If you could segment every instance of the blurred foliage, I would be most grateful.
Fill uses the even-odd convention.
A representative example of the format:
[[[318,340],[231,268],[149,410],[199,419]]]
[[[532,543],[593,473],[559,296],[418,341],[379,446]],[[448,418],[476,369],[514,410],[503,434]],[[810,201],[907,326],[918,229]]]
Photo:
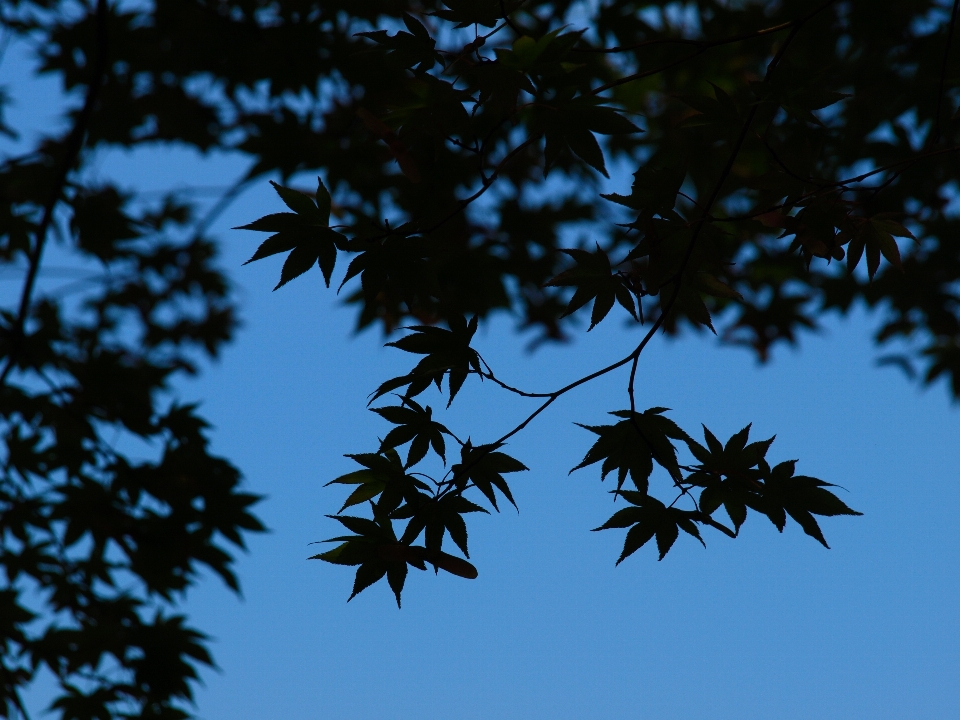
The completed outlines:
[[[634,397],[638,359],[658,332],[710,332],[767,360],[777,343],[793,344],[828,313],[874,307],[881,360],[960,396],[960,244],[956,243],[960,56],[953,44],[958,4],[940,0],[700,0],[681,2],[498,0],[166,0],[151,3],[80,0],[2,0],[3,32],[32,48],[42,73],[58,77],[75,102],[65,104],[66,134],[42,136],[28,152],[5,156],[0,171],[0,261],[24,276],[22,295],[2,313],[0,393],[4,448],[0,506],[3,540],[2,684],[7,717],[18,712],[19,692],[42,666],[56,674],[64,691],[54,705],[63,718],[185,717],[197,666],[210,662],[201,634],[172,613],[171,603],[205,564],[234,585],[225,542],[242,545],[242,532],[259,530],[233,466],[208,454],[201,417],[171,396],[170,379],[217,353],[236,325],[228,289],[205,231],[215,214],[251,182],[275,177],[279,211],[243,227],[268,234],[250,261],[286,253],[277,287],[301,276],[337,285],[363,327],[405,332],[388,344],[419,359],[406,375],[370,381],[386,434],[366,452],[349,455],[360,467],[332,482],[351,489],[335,519],[348,533],[316,558],[356,568],[354,595],[385,577],[399,602],[409,566],[473,577],[465,516],[514,501],[508,477],[527,469],[504,446],[558,398],[609,372],[629,373],[628,392],[609,424],[582,426],[596,437],[578,468],[600,465],[601,478],[616,472],[615,499],[626,504],[597,529],[627,529],[621,561],[654,539],[662,559],[682,532],[703,543],[707,528],[734,538],[752,509],[783,531],[788,517],[826,546],[816,517],[856,514],[821,480],[796,474],[795,463],[767,461],[771,441],[749,442],[748,427],[722,443],[706,428],[702,445],[656,408],[638,409]],[[638,339],[633,353],[551,392],[528,392],[503,381],[471,344],[478,327],[497,312],[512,314],[532,345],[566,340],[580,323],[622,322]],[[205,218],[181,195],[154,202],[109,184],[88,182],[83,170],[100,148],[159,144],[241,153],[251,166]],[[537,403],[525,420],[484,444],[448,429],[421,396],[437,388],[448,406],[471,376]],[[63,238],[61,251],[103,271],[57,292],[38,282],[48,234]]]
[[[166,101],[123,86],[126,20],[102,0],[88,7],[78,3],[1,3],[5,38],[37,50],[44,71],[58,73],[81,102],[64,101],[66,134],[41,136],[25,153],[6,152],[0,163],[0,263],[15,292],[5,294],[0,329],[0,717],[26,716],[22,692],[42,670],[60,683],[49,710],[65,720],[186,717],[200,667],[213,665],[204,633],[188,624],[176,605],[207,568],[238,592],[231,547],[244,548],[244,534],[263,530],[250,508],[258,498],[242,491],[239,470],[209,451],[205,420],[173,392],[176,376],[195,373],[231,339],[237,323],[228,280],[216,264],[216,246],[197,224],[195,206],[173,195],[151,203],[111,184],[90,181],[86,169],[96,149],[121,140],[133,144],[145,110],[160,111],[157,133],[173,140],[197,132],[196,113],[182,125],[165,117]],[[45,267],[45,254],[57,266]]]

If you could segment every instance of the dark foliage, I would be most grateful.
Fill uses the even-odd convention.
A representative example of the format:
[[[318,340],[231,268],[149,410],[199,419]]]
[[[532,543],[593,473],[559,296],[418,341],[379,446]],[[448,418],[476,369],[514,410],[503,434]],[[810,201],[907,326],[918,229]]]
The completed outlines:
[[[302,115],[312,142],[284,172],[319,168],[333,194],[339,241],[329,244],[350,263],[341,287],[359,310],[359,327],[379,322],[388,334],[409,318],[419,321],[389,345],[422,357],[409,373],[383,382],[371,397],[400,391],[399,403],[373,409],[393,424],[376,454],[351,456],[367,468],[334,481],[358,485],[343,508],[369,502],[373,520],[338,518],[354,533],[318,559],[359,566],[354,595],[386,575],[398,599],[407,575],[402,563],[446,569],[440,554],[445,532],[466,555],[465,514],[513,497],[505,474],[527,468],[501,449],[561,395],[612,371],[629,372],[629,408],[613,412],[614,424],[584,427],[598,437],[576,469],[600,463],[601,478],[616,470],[615,498],[629,503],[598,529],[628,528],[621,561],[655,537],[661,559],[682,531],[703,543],[703,525],[735,538],[751,509],[783,531],[788,517],[826,547],[816,516],[857,515],[821,480],[795,474],[795,462],[768,463],[769,441],[748,443],[745,429],[723,445],[706,429],[702,446],[656,408],[640,412],[633,400],[639,356],[659,331],[708,330],[726,342],[748,346],[765,362],[777,343],[793,343],[828,311],[847,312],[857,304],[881,308],[877,342],[901,352],[883,358],[930,382],[946,375],[960,397],[959,249],[951,207],[960,146],[956,53],[950,54],[957,7],[939,2],[627,2],[461,2],[305,6],[274,17],[278,30],[304,23],[323,34],[317,61],[319,115]],[[529,393],[503,382],[470,344],[479,323],[507,309],[540,341],[566,338],[578,313],[589,311],[589,329],[617,315],[639,336],[632,354],[550,393]],[[524,421],[489,444],[461,440],[414,399],[435,385],[451,403],[471,374],[539,403]],[[461,457],[441,478],[409,471],[433,452],[447,466],[445,437],[460,443]],[[636,168],[631,187],[601,195],[601,179],[611,166]],[[656,499],[658,465],[673,501]],[[274,95],[279,119],[287,96],[279,88]],[[274,235],[254,257],[280,248]],[[576,232],[587,236],[579,247],[565,247]],[[317,263],[328,278],[333,258]],[[410,441],[406,463],[395,451]]]
[[[280,176],[278,211],[244,227],[269,233],[250,261],[286,253],[277,287],[301,276],[336,284],[364,327],[379,324],[387,334],[409,325],[390,345],[418,357],[409,374],[370,382],[387,427],[370,452],[352,455],[360,469],[334,481],[353,488],[335,519],[348,531],[319,559],[356,567],[354,595],[385,577],[399,602],[409,566],[475,577],[473,564],[444,550],[446,537],[467,558],[467,515],[513,501],[508,477],[527,468],[504,451],[506,442],[561,396],[609,372],[629,372],[629,391],[608,425],[583,426],[597,437],[579,466],[617,474],[616,499],[628,504],[600,527],[628,529],[621,560],[654,539],[662,559],[682,532],[703,543],[707,527],[734,538],[752,509],[783,530],[788,516],[826,546],[816,516],[854,514],[822,480],[796,475],[793,462],[768,463],[769,441],[749,443],[746,429],[722,444],[707,430],[701,446],[657,408],[641,411],[633,402],[638,358],[658,332],[704,331],[752,349],[762,361],[831,311],[876,307],[883,358],[928,383],[944,378],[954,397],[960,397],[960,247],[951,199],[957,192],[960,52],[951,50],[958,5],[940,0],[698,0],[693,3],[553,0],[282,0],[165,0],[151,4],[80,0],[3,0],[3,31],[35,47],[43,69],[86,102],[66,112],[68,131],[0,164],[0,261],[25,270],[21,300],[2,312],[0,402],[4,448],[0,495],[5,584],[0,590],[3,714],[18,712],[18,694],[42,665],[56,673],[64,692],[54,705],[63,718],[183,717],[198,664],[210,663],[201,635],[167,609],[205,564],[234,584],[225,543],[242,544],[242,532],[259,529],[233,467],[207,453],[203,419],[170,395],[170,380],[219,350],[235,327],[229,292],[194,206],[173,196],[153,205],[109,185],[87,185],[81,170],[97,148],[165,143],[246,153],[252,164],[215,210],[254,180]],[[480,323],[509,310],[536,343],[566,339],[582,314],[591,326],[620,319],[638,336],[634,352],[551,393],[529,393],[503,382],[470,344]],[[435,385],[448,405],[472,375],[538,403],[527,419],[488,443],[462,439],[441,423],[425,399]],[[48,235],[63,235],[68,251],[105,270],[64,295],[36,286]],[[119,432],[141,440],[152,452],[123,454],[108,443]],[[601,177],[635,169],[632,184],[601,195]],[[450,470],[435,479],[412,469],[433,456]],[[324,180],[300,191],[291,177],[306,170]],[[578,231],[590,240],[570,248]]]
[[[231,339],[236,323],[228,282],[216,265],[216,245],[195,225],[194,207],[171,196],[158,203],[145,203],[115,187],[84,182],[82,171],[94,148],[115,142],[136,143],[149,139],[137,130],[153,112],[159,137],[209,144],[207,123],[195,123],[200,108],[182,117],[166,115],[166,102],[193,102],[169,83],[135,98],[122,56],[136,47],[131,22],[102,0],[89,8],[77,3],[1,3],[5,32],[38,48],[46,70],[60,73],[66,89],[78,87],[84,104],[68,114],[69,129],[63,136],[46,138],[24,155],[6,155],[0,164],[0,260],[11,277],[24,277],[17,303],[0,312],[0,718],[25,715],[21,693],[41,668],[53,674],[61,686],[49,709],[65,720],[186,717],[200,666],[213,664],[204,635],[177,612],[176,602],[207,567],[238,591],[230,547],[243,548],[245,533],[263,530],[250,508],[258,498],[241,490],[238,469],[209,452],[205,421],[194,406],[178,400],[171,387],[178,375],[195,372]],[[58,287],[44,279],[43,254],[69,255],[80,277]],[[51,235],[63,239],[66,247],[51,247]]]

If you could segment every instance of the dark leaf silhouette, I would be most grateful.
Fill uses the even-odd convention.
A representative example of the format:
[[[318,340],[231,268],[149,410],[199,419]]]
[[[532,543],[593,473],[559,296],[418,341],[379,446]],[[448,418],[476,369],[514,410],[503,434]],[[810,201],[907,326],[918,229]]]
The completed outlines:
[[[278,213],[265,216],[249,224],[236,228],[275,233],[261,244],[248,263],[283,252],[290,251],[281,271],[281,278],[275,290],[308,271],[316,263],[320,268],[328,287],[335,266],[338,246],[345,244],[346,238],[328,227],[332,199],[319,177],[315,200],[298,191],[272,183],[277,193],[293,213]]]
[[[617,492],[621,490],[628,474],[637,489],[642,493],[646,493],[654,461],[666,469],[673,479],[679,481],[681,476],[673,440],[686,440],[686,434],[674,423],[663,416],[666,408],[652,408],[640,413],[625,410],[609,413],[624,420],[613,425],[597,426],[580,425],[599,436],[582,461],[571,472],[601,461],[601,480],[613,470],[617,470]]]
[[[232,202],[271,197],[274,211],[241,227],[262,234],[249,262],[278,256],[276,288],[341,272],[340,299],[356,311],[357,330],[378,325],[390,347],[418,357],[408,373],[368,377],[384,430],[348,458],[357,465],[333,481],[343,536],[317,558],[355,569],[353,596],[384,579],[399,602],[411,568],[477,577],[476,515],[515,498],[506,478],[527,468],[503,450],[545,413],[566,412],[563,400],[621,372],[625,392],[615,406],[630,407],[662,379],[645,359],[662,337],[706,330],[767,362],[780,344],[796,344],[829,313],[872,307],[883,358],[960,398],[960,265],[954,197],[960,129],[954,106],[956,30],[940,2],[683,3],[683,29],[668,22],[678,3],[451,0],[435,3],[106,2],[69,3],[29,0],[5,5],[4,38],[37,50],[36,70],[64,89],[59,117],[47,127],[20,127],[1,111],[26,98],[17,82],[0,94],[0,132],[21,144],[0,162],[0,255],[13,289],[0,312],[0,525],[10,536],[0,560],[0,624],[4,629],[0,716],[16,716],[37,673],[51,672],[61,683],[51,709],[62,718],[188,717],[199,668],[212,662],[204,635],[179,617],[179,600],[208,569],[237,590],[232,555],[260,525],[236,467],[212,452],[200,408],[178,401],[183,373],[195,374],[222,351],[238,326],[237,308],[209,229]],[[769,460],[772,440],[750,441],[748,426],[723,443],[705,428],[701,445],[657,409],[615,412],[610,425],[584,425],[596,438],[577,468],[599,465],[602,478],[616,471],[616,512],[602,527],[626,530],[622,560],[654,540],[662,558],[684,533],[699,539],[707,527],[731,538],[758,512],[784,530],[790,518],[826,546],[822,517],[856,514],[828,483]],[[558,388],[517,387],[482,330],[510,317],[531,347],[570,339],[587,307],[592,328],[612,315],[630,322],[616,337],[630,348]],[[161,146],[242,159],[246,165],[219,198],[207,198],[187,167],[164,196],[120,187],[95,162],[106,150],[130,152]],[[509,392],[527,411],[498,406],[487,423],[465,406],[461,429],[422,399],[433,384],[453,402],[473,374],[470,403]],[[51,257],[97,264],[98,274],[53,290]],[[275,301],[306,325],[325,309],[281,292]],[[703,404],[736,418],[727,396],[697,383]],[[320,173],[316,191],[295,188]],[[93,617],[112,623],[87,631]],[[249,408],[254,433],[262,415]]]

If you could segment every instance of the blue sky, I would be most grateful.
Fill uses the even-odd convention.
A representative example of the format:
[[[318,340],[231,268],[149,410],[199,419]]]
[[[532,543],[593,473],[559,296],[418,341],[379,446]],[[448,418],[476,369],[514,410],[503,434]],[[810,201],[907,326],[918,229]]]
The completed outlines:
[[[241,468],[251,489],[268,496],[258,509],[272,533],[254,539],[238,566],[245,597],[238,601],[214,578],[206,578],[183,605],[195,624],[213,636],[219,672],[205,672],[196,712],[208,720],[255,718],[473,720],[628,718],[667,720],[802,718],[858,720],[960,717],[960,525],[955,511],[960,501],[960,416],[941,386],[922,392],[893,370],[875,368],[868,315],[829,321],[823,334],[806,336],[799,351],[780,350],[763,369],[744,351],[720,348],[707,336],[652,342],[639,365],[638,404],[672,407],[671,417],[693,434],[702,421],[724,439],[751,421],[757,438],[778,434],[770,459],[800,458],[799,471],[842,485],[841,497],[865,516],[823,520],[829,552],[793,525],[781,536],[765,518],[751,517],[737,541],[708,532],[706,549],[684,537],[661,563],[650,546],[615,568],[623,532],[589,533],[614,510],[596,468],[566,474],[583,456],[593,437],[572,422],[598,423],[625,403],[626,374],[612,375],[565,398],[510,444],[509,451],[532,468],[512,480],[520,511],[472,518],[470,542],[478,580],[412,572],[400,611],[385,585],[372,588],[347,605],[352,571],[305,559],[316,550],[308,543],[337,534],[336,524],[324,517],[338,508],[344,494],[323,484],[353,467],[342,453],[370,450],[388,426],[365,408],[366,396],[381,380],[409,369],[410,355],[382,347],[375,332],[352,336],[353,312],[342,308],[315,271],[273,294],[280,261],[240,267],[256,246],[257,235],[228,229],[282,207],[265,180],[249,189],[214,226],[242,306],[244,327],[221,361],[181,387],[182,398],[199,400],[213,424],[213,447]],[[571,344],[528,355],[505,317],[480,334],[478,347],[500,376],[524,387],[550,389],[629,353],[638,335],[611,321]],[[96,173],[142,189],[229,184],[244,167],[239,159],[157,150],[136,154],[111,153],[97,160]],[[484,442],[522,418],[526,402],[471,380],[449,414],[450,428]],[[18,82],[16,57],[0,66],[0,77],[20,100],[9,121],[22,128],[40,128],[52,118],[50,88]]]
[[[350,340],[351,319],[313,277],[270,295],[276,268],[241,269],[247,329],[221,364],[184,392],[205,399],[205,410],[217,425],[215,446],[241,466],[253,488],[270,496],[260,509],[273,534],[254,541],[241,569],[246,600],[239,604],[214,582],[205,583],[188,605],[198,623],[217,638],[216,652],[224,674],[208,676],[198,704],[203,717],[392,718],[954,718],[960,705],[957,604],[960,534],[956,520],[959,419],[940,389],[921,394],[893,371],[873,368],[865,318],[833,324],[822,337],[807,338],[800,353],[779,352],[773,365],[759,370],[747,355],[697,338],[653,344],[640,365],[640,406],[667,405],[675,419],[692,432],[701,421],[725,437],[752,421],[758,437],[779,436],[770,453],[774,459],[800,458],[799,470],[845,486],[844,499],[866,515],[826,520],[822,523],[833,549],[828,552],[792,525],[781,537],[765,518],[753,518],[736,542],[710,533],[707,550],[685,537],[662,563],[648,547],[615,569],[621,533],[588,533],[610,515],[612,504],[594,468],[567,475],[592,441],[572,420],[599,424],[605,412],[623,406],[624,374],[582,390],[517,438],[510,450],[533,469],[512,482],[521,512],[475,518],[470,531],[477,581],[412,574],[399,612],[385,586],[373,588],[347,605],[350,571],[305,561],[307,543],[336,533],[323,514],[333,510],[341,495],[321,485],[351,467],[342,452],[364,450],[385,424],[362,406],[377,379],[395,374],[410,362],[399,351],[382,350],[373,334]],[[525,356],[505,322],[481,339],[478,346],[496,369],[526,387],[552,387],[626,353],[636,337],[611,324],[568,346]],[[479,437],[497,435],[522,415],[523,404],[475,382],[467,387],[451,426]],[[235,210],[234,218],[271,198],[264,188]],[[249,252],[243,239],[227,240],[227,260]]]

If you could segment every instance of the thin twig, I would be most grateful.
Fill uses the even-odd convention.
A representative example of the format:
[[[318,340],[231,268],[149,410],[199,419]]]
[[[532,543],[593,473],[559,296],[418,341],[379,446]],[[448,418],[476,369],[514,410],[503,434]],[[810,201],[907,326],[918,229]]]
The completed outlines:
[[[462,467],[456,475],[446,482],[448,486],[444,493],[448,492],[454,485],[456,480],[488,453],[501,446],[509,439],[523,430],[539,415],[563,395],[581,386],[624,366],[642,353],[645,347],[660,328],[666,316],[661,315],[646,334],[637,347],[630,354],[623,358],[546,395],[546,401],[524,419],[521,423],[489,445],[487,452],[478,455],[470,465]],[[540,398],[544,395],[535,395]]]
[[[808,177],[804,177],[790,169],[781,159],[763,135],[759,133],[755,133],[756,137],[759,139],[776,163],[785,172],[790,176],[799,181],[805,183],[809,183],[821,187],[824,185]]]
[[[730,174],[749,132],[759,106],[754,104],[742,126],[741,131],[727,161],[711,194],[704,206],[701,216],[694,229],[676,278],[671,296],[661,312],[657,322],[663,324],[675,305],[680,293],[683,282],[683,277],[694,251],[702,229],[710,218],[710,211],[719,198],[723,185]],[[631,424],[650,449],[657,462],[666,468],[661,458],[657,458],[652,444],[646,438],[636,419],[635,382],[641,347],[633,355],[628,385]],[[790,33],[768,66],[765,76],[765,81],[769,81],[774,71],[779,64],[787,49],[803,25],[814,14],[810,14],[803,19],[794,22]],[[681,491],[681,495],[689,494],[689,489],[684,487],[680,480],[674,477],[674,484]],[[824,9],[836,0],[831,0],[817,11]]]
[[[550,397],[553,393],[536,393],[524,391],[509,385],[502,381],[494,375],[492,368],[482,356],[478,352],[478,356],[481,362],[486,369],[486,373],[480,373],[481,377],[485,378],[490,380],[502,388],[523,397],[534,398],[543,398]]]
[[[545,394],[526,393],[497,380],[487,365],[489,375],[485,375],[499,385],[518,394],[533,397],[545,397],[545,401],[516,426],[492,443],[488,444],[486,452],[478,454],[469,465],[461,465],[458,471],[442,483],[443,487],[437,494],[438,499],[453,490],[457,480],[486,455],[526,428],[532,421],[564,394],[630,363],[631,372],[628,390],[631,400],[631,413],[635,413],[635,376],[639,357],[649,342],[662,327],[676,302],[682,285],[682,276],[691,258],[702,228],[711,219],[710,210],[717,200],[744,143],[757,111],[755,104],[745,122],[728,160],[695,228],[675,280],[673,292],[657,319],[634,350],[628,356],[577,380],[551,393]],[[792,28],[790,34],[768,65],[765,79],[768,80],[782,59],[787,48],[807,21],[838,0],[828,0],[814,11],[791,23]],[[540,136],[529,139],[509,153],[500,164],[488,183],[472,196],[460,202],[461,207],[427,232],[431,232],[453,216],[482,194],[492,184],[500,170],[511,157]],[[596,94],[619,83],[613,83],[595,90],[590,94]],[[637,78],[632,76],[626,80]]]
[[[595,96],[605,91],[626,83],[658,74],[690,60],[706,52],[706,48],[701,48],[695,52],[680,59],[666,64],[650,70],[638,72],[608,83],[597,88],[586,94],[589,96]]]
[[[517,146],[504,157],[490,175],[483,183],[480,189],[470,196],[458,201],[458,207],[428,229],[415,231],[425,235],[434,232],[459,214],[467,207],[485,193],[494,183],[510,161],[531,144],[540,139],[541,134],[536,134]]]

